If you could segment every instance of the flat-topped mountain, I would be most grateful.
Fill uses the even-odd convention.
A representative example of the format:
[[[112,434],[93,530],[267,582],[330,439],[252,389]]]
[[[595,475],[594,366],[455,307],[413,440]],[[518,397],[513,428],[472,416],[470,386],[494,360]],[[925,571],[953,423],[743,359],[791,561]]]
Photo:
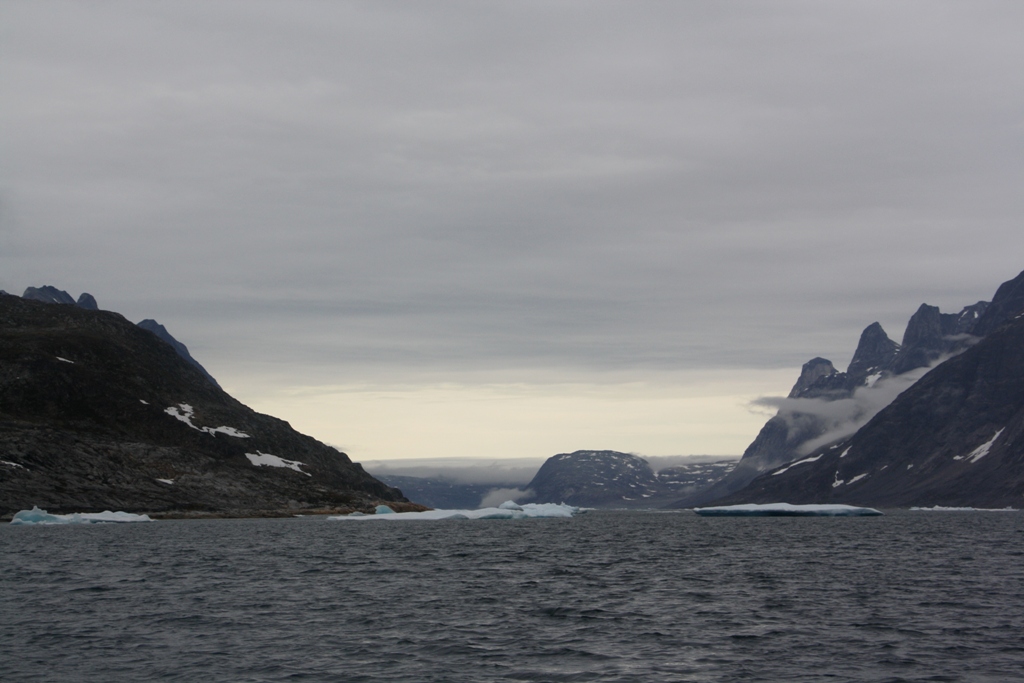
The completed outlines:
[[[253,514],[322,509],[369,508],[381,501],[406,501],[401,492],[374,479],[340,452],[292,429],[287,422],[253,411],[222,391],[168,344],[115,313],[0,295],[0,516],[37,505],[53,512],[119,510],[131,511]]]
[[[658,479],[647,462],[634,455],[612,451],[577,451],[572,453],[558,454],[546,460],[526,488],[532,491],[537,502],[562,502],[572,505],[592,507],[641,503],[659,493]]]
[[[647,461],[635,455],[613,451],[579,451],[552,456],[541,467],[526,488],[533,493],[530,501],[564,503],[587,507],[643,508],[660,507],[684,494],[697,491],[716,482],[730,472],[736,461],[708,462],[679,465],[655,473]]]

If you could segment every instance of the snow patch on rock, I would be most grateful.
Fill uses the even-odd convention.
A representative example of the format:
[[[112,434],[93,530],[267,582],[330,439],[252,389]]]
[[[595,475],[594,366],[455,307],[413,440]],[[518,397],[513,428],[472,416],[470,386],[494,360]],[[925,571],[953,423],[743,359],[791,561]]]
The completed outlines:
[[[229,426],[209,427],[198,427],[192,421],[194,414],[194,409],[190,404],[182,403],[177,406],[172,406],[165,409],[165,413],[183,422],[195,430],[209,434],[213,436],[220,433],[237,438],[251,438],[248,434]]]
[[[306,463],[284,459],[274,455],[263,453],[257,450],[256,454],[250,453],[245,454],[253,466],[265,466],[291,469],[307,476],[313,476],[300,468]]]

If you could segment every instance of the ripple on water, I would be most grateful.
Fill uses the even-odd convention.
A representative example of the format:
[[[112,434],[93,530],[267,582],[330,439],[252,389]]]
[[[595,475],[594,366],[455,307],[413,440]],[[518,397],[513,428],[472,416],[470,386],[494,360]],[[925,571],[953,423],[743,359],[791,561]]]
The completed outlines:
[[[318,519],[180,521],[143,525],[1,529],[0,615],[7,637],[0,641],[0,679],[16,681],[346,681],[830,681],[1023,681],[1024,575],[1018,546],[1024,515],[926,515],[898,512],[882,518],[826,519],[704,519],[688,514],[594,512],[568,520],[493,520],[377,525],[341,524]]]

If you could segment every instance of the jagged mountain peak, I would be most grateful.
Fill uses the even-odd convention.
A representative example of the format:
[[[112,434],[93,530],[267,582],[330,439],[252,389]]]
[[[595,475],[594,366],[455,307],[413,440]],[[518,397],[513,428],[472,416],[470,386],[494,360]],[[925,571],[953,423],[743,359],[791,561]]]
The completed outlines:
[[[186,346],[177,340],[167,331],[166,327],[159,323],[153,319],[146,319],[138,322],[138,327],[154,334],[160,339],[171,346],[176,352],[180,356],[200,371],[208,381],[219,388],[219,384],[202,365],[191,356]]]
[[[907,348],[924,343],[931,343],[940,339],[943,335],[940,308],[923,303],[911,317],[906,328],[901,346]]]
[[[45,285],[41,287],[27,287],[21,298],[51,304],[74,305],[89,310],[98,310],[98,306],[95,298],[90,293],[82,293],[77,301],[67,292],[50,285]]]
[[[759,476],[749,486],[725,499],[722,503],[775,502],[851,503],[875,506],[925,506],[1020,507],[1024,502],[1024,319],[1012,319],[973,346],[935,368],[901,394],[854,435]]]
[[[837,374],[837,371],[833,364],[830,360],[820,357],[815,357],[802,366],[801,374],[797,381],[794,385],[789,395],[790,398],[802,397],[812,387],[819,383],[821,379],[831,377]]]
[[[88,310],[99,310],[98,304],[94,296],[84,291],[80,296],[76,303],[78,307]]]
[[[971,330],[972,335],[981,336],[987,335],[1002,325],[1024,312],[1024,272],[1022,272],[1013,279],[1003,283],[997,290],[991,302],[985,309]]]
[[[900,345],[889,338],[879,322],[874,322],[863,330],[856,350],[846,373],[852,386],[862,386],[870,375],[885,371],[890,365],[900,349]]]
[[[830,428],[841,415],[852,424],[861,424],[892,399],[893,387],[909,386],[921,371],[969,349],[983,336],[1024,314],[1024,272],[1014,279],[1001,285],[991,303],[981,301],[965,307],[958,314],[942,314],[938,307],[923,303],[909,320],[901,346],[888,338],[880,324],[874,323],[863,330],[857,349],[846,373],[833,372],[823,359],[817,358],[805,364],[789,398],[831,401],[845,399],[853,413],[844,413],[842,404],[826,416],[812,403],[803,406],[796,402],[787,403],[766,423],[729,476],[698,496],[678,501],[679,506],[702,504],[734,494],[763,472],[803,458],[807,444],[835,431]],[[895,385],[883,380],[902,376]]]

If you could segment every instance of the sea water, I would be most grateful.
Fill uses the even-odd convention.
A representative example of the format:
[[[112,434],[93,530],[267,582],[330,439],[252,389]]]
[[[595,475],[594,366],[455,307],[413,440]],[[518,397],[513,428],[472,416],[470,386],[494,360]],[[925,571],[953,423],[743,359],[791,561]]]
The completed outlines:
[[[691,513],[593,512],[567,519],[461,520],[360,524],[314,518],[182,521],[139,524],[0,528],[0,679],[6,682],[257,681],[403,682],[408,681],[879,681],[1024,681],[1024,513],[890,511],[884,518],[701,518]]]

